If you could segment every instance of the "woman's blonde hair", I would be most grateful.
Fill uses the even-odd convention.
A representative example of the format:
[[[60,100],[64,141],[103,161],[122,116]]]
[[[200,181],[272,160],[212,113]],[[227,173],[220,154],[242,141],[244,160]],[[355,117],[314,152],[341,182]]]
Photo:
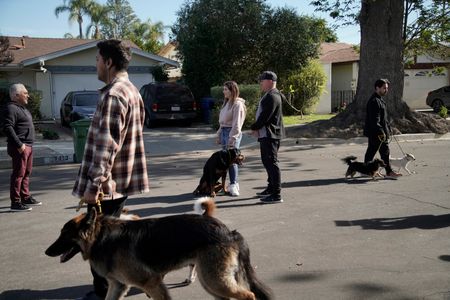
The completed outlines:
[[[236,82],[234,81],[228,81],[224,83],[224,87],[226,87],[231,93],[231,99],[229,99],[225,98],[225,100],[223,106],[225,106],[229,100],[233,105],[234,103],[239,96],[239,88]],[[232,105],[228,106],[231,107]]]

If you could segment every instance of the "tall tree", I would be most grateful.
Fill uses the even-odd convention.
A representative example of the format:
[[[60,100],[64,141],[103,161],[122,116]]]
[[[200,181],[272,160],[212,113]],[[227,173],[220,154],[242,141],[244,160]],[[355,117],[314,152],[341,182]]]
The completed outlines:
[[[110,22],[103,24],[101,31],[105,38],[125,38],[131,33],[131,29],[134,23],[139,21],[132,8],[127,0],[108,0],[106,4],[110,11],[109,16]]]
[[[403,1],[397,0],[337,0],[333,1],[311,1],[313,5],[319,6],[321,10],[327,11],[335,18],[343,20],[356,17],[359,21],[361,32],[360,61],[359,65],[358,82],[355,100],[344,112],[327,122],[319,122],[300,130],[297,134],[303,135],[308,131],[318,135],[325,136],[336,133],[336,128],[340,128],[342,136],[352,136],[362,133],[362,126],[365,117],[367,100],[374,90],[373,84],[377,78],[388,78],[391,82],[390,90],[387,97],[389,115],[393,118],[392,126],[403,133],[414,132],[427,132],[431,131],[443,133],[448,131],[446,122],[432,116],[411,111],[407,104],[402,100],[404,77],[404,69],[403,60],[405,40],[404,23],[405,3],[418,0],[407,0]]]
[[[8,38],[4,36],[0,36],[0,64],[7,64],[13,61],[14,60],[14,56],[12,52],[10,50],[9,52],[10,43]]]
[[[152,23],[150,19],[145,22],[135,22],[132,27],[128,38],[141,48],[143,50],[153,53],[158,53],[163,46],[164,26],[162,22]]]
[[[99,4],[97,3],[93,3],[90,8],[89,13],[91,21],[86,30],[86,37],[91,37],[95,39],[99,39],[102,37],[101,30],[102,26],[108,26],[110,22],[109,16],[110,10],[109,6]]]
[[[83,39],[83,32],[82,28],[83,22],[83,15],[89,15],[90,8],[93,2],[92,0],[64,0],[64,5],[58,6],[55,10],[55,15],[58,17],[60,13],[67,12],[69,13],[69,21],[76,21],[79,26],[79,37]]]

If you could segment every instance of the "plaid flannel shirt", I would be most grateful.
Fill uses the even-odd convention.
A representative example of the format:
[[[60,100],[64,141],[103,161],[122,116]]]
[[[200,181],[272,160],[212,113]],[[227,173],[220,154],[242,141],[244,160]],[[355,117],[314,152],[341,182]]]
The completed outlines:
[[[148,179],[143,136],[144,113],[145,114],[143,101],[136,87],[129,81],[127,72],[118,74],[112,82],[100,89],[101,95],[88,134],[83,158],[72,194],[77,197],[81,198],[87,189],[94,194],[100,191],[115,198],[149,191]]]

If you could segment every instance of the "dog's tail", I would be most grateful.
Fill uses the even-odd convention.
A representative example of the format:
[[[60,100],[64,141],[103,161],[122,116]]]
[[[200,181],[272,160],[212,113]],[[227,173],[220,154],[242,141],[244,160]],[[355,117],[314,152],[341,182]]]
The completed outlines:
[[[203,197],[198,199],[194,202],[194,211],[199,214],[202,214],[206,216],[213,216],[216,207],[214,202],[211,198],[207,197]]]
[[[341,160],[347,164],[350,164],[352,161],[357,159],[357,157],[353,156],[348,156],[344,158]]]
[[[257,278],[256,273],[250,261],[250,251],[248,246],[241,234],[235,230],[232,231],[233,239],[237,244],[239,248],[238,261],[239,259],[239,272],[242,274],[238,274],[237,278],[242,280],[246,280],[249,286],[251,291],[255,294],[256,299],[261,300],[268,300],[273,299],[273,295],[271,289],[269,288]]]

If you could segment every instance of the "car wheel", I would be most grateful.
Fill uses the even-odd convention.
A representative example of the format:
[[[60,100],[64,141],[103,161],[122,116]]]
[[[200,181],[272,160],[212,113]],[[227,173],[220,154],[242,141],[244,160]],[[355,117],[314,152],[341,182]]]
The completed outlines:
[[[151,128],[155,126],[155,121],[151,121],[150,119],[150,115],[146,110],[145,114],[144,123],[147,128]]]
[[[60,111],[60,115],[61,125],[62,127],[66,127],[69,125],[65,122],[64,117],[62,111]]]
[[[439,99],[437,99],[433,101],[432,105],[434,112],[438,113],[443,105],[443,102]]]

